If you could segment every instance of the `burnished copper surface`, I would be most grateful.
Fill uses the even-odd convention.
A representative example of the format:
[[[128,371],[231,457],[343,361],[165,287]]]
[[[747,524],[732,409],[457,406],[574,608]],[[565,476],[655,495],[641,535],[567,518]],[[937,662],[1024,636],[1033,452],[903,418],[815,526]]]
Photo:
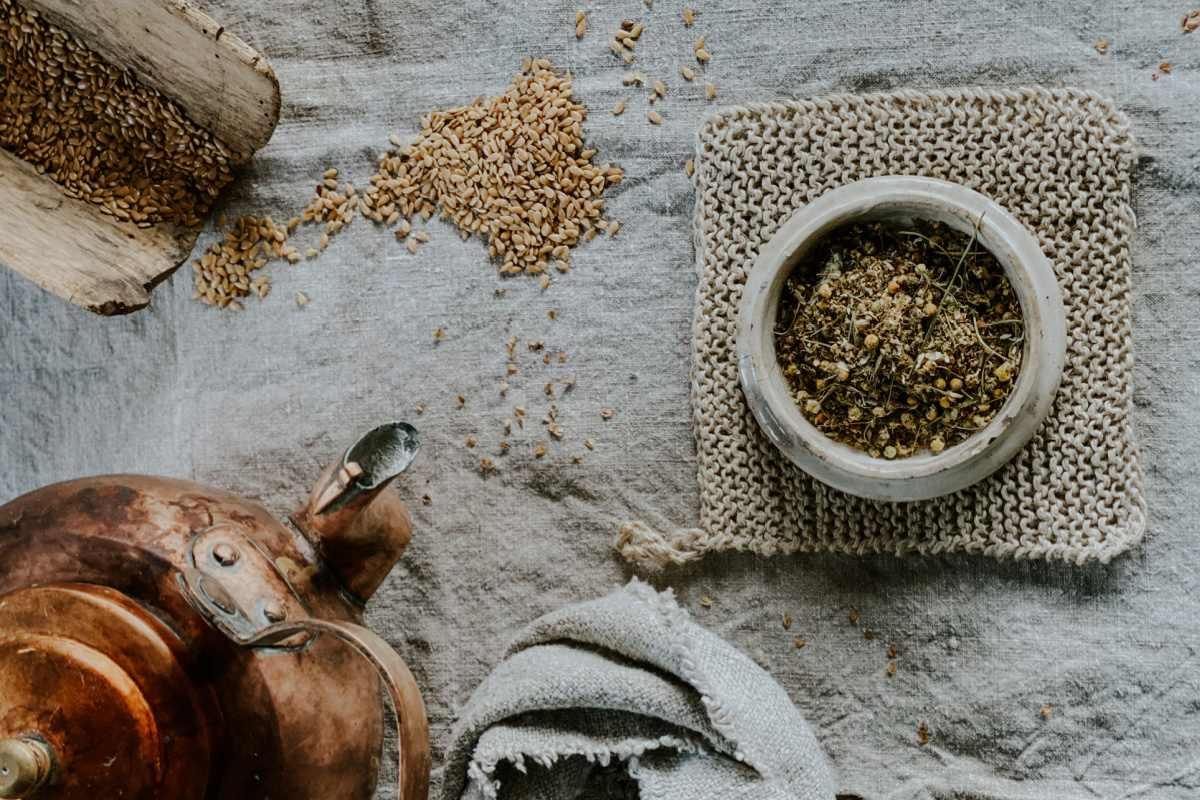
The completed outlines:
[[[71,800],[116,795],[133,800],[167,797],[195,800],[205,797],[212,750],[220,745],[221,728],[211,687],[194,684],[185,664],[191,659],[182,641],[155,617],[115,590],[95,586],[65,584],[24,588],[0,598],[0,740],[34,734],[51,746],[55,755],[55,781],[37,794],[50,800]]]
[[[0,741],[29,734],[46,739],[61,761],[38,796],[240,800],[259,797],[363,800],[372,797],[380,765],[383,706],[377,667],[404,663],[393,653],[371,656],[354,637],[311,632],[315,629],[361,630],[361,606],[303,538],[274,520],[265,510],[225,492],[186,481],[130,475],[115,475],[64,482],[30,493],[0,508]],[[205,576],[237,596],[257,625],[294,624],[296,637],[272,647],[243,647],[213,625],[185,596],[180,577],[187,571]],[[424,800],[428,783],[428,735],[419,693],[406,668],[389,676],[389,690],[399,690],[406,800]],[[393,492],[377,490],[359,508],[370,509],[380,496],[388,523],[403,519],[401,534],[388,540],[408,542],[407,512]],[[343,527],[354,529],[354,519],[346,515]]]

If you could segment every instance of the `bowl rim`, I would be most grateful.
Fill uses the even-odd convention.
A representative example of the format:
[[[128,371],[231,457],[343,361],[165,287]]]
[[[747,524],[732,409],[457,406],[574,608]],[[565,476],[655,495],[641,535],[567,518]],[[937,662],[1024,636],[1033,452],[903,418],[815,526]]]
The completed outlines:
[[[1066,355],[1066,316],[1062,296],[1053,268],[1031,232],[1003,207],[971,188],[945,180],[916,176],[888,176],[860,180],[827,192],[792,215],[761,249],[748,272],[737,316],[736,342],[739,374],[746,400],[765,434],[785,456],[811,476],[828,485],[857,496],[886,501],[912,501],[947,495],[978,482],[1008,462],[1029,440],[1048,414],[1061,381]],[[794,400],[775,356],[774,332],[780,292],[795,265],[817,242],[834,229],[858,221],[916,218],[943,222],[968,233],[978,225],[978,240],[1002,265],[1021,306],[1026,326],[1021,370],[1006,401],[992,422],[963,442],[936,454],[928,450],[900,460],[879,459],[826,436],[807,420]]]

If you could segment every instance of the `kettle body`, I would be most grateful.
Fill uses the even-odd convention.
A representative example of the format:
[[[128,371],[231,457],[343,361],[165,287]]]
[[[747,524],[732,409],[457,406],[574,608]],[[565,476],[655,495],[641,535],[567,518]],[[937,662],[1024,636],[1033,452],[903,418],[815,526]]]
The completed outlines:
[[[406,509],[387,484],[400,470],[355,452],[362,439],[327,470],[290,529],[260,507],[226,492],[183,480],[133,475],[112,475],[68,481],[33,491],[0,508],[0,797],[79,798],[120,797],[124,800],[302,800],[329,797],[366,800],[373,796],[381,763],[384,706],[381,687],[388,687],[401,720],[401,796],[414,800],[427,796],[429,763],[427,726],[418,688],[398,655],[361,625],[363,605],[412,536]],[[415,431],[394,425],[384,438],[403,441],[402,467],[416,454]],[[333,561],[347,536],[364,559]],[[322,511],[332,515],[318,531]]]

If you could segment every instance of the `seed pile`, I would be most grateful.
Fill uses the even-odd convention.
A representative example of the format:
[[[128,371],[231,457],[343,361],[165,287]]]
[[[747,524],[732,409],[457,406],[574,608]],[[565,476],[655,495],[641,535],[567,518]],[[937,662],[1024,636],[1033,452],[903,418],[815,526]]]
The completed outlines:
[[[247,160],[187,118],[181,108],[155,90],[141,84],[132,74],[112,66],[74,37],[50,24],[38,12],[22,8],[11,0],[0,0],[0,146],[35,165],[38,171],[59,183],[67,196],[91,202],[110,216],[146,227],[162,220],[193,227],[201,224],[222,188],[233,179],[232,168]]]
[[[206,303],[237,311],[243,310],[238,298],[247,296],[252,292],[264,298],[270,290],[270,278],[262,277],[252,280],[249,273],[264,266],[272,259],[284,258],[292,262],[299,261],[301,257],[296,248],[288,243],[289,232],[299,223],[298,218],[278,226],[270,217],[258,218],[246,215],[236,222],[233,230],[225,234],[225,241],[212,244],[193,265],[195,287],[194,298]],[[297,294],[297,303],[303,307],[309,299],[302,294]]]
[[[582,125],[588,109],[572,101],[571,76],[555,74],[547,60],[528,61],[504,94],[455,109],[431,112],[422,118],[422,133],[410,144],[379,155],[377,171],[362,194],[362,212],[378,220],[421,213],[427,220],[437,208],[463,230],[487,237],[490,255],[503,257],[503,273],[543,273],[550,265],[568,271],[570,247],[611,227],[602,217],[602,191],[623,178],[620,170],[607,164],[599,166],[590,163],[595,151],[583,148]]]
[[[808,420],[826,435],[880,458],[906,457],[926,447],[937,452],[961,442],[993,420],[1020,371],[1024,326],[1019,304],[1001,267],[973,238],[940,224],[915,223],[908,229],[875,223],[849,226],[834,232],[798,265],[787,282],[778,315],[775,340],[779,362],[795,399]]]

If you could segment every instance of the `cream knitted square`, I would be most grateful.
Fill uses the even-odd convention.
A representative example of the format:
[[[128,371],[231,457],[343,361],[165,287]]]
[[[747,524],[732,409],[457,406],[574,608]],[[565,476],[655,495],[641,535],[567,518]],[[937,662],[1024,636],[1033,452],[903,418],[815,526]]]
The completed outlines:
[[[1074,561],[1108,560],[1139,542],[1146,527],[1145,499],[1132,426],[1130,282],[1130,173],[1135,157],[1129,122],[1109,101],[1082,90],[1033,88],[1008,91],[975,89],[831,97],[726,109],[709,119],[700,133],[696,166],[695,244],[700,277],[694,322],[693,402],[702,508],[699,528],[662,535],[635,522],[624,526],[617,546],[630,560],[685,561],[711,550],[742,549],[766,555],[799,551],[930,553],[953,551]],[[760,249],[793,212],[830,189],[864,178],[904,174],[956,181],[991,197],[1032,230],[1056,271],[1067,310],[1068,345],[1064,379],[1049,417],[1022,452],[987,480],[942,499],[898,504],[864,500],[824,486],[795,467],[765,438],[744,399],[736,365],[736,317],[745,277]]]

